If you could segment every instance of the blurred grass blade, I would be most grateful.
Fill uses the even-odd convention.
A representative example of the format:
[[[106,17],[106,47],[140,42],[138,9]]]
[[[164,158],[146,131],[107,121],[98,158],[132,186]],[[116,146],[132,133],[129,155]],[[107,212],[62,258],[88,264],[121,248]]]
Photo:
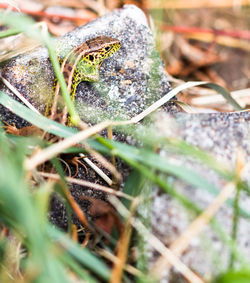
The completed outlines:
[[[157,169],[163,172],[172,174],[181,179],[197,187],[205,189],[214,195],[218,195],[219,189],[193,171],[187,168],[184,170],[183,166],[177,166],[151,151],[143,149],[139,149],[129,145],[113,141],[107,140],[99,136],[97,139],[106,149],[102,146],[98,145],[94,140],[91,145],[94,149],[99,150],[103,149],[105,153],[109,153],[113,150],[115,150],[114,154],[125,160],[135,160],[155,169]],[[62,125],[54,121],[52,121],[42,116],[35,113],[26,107],[12,99],[6,94],[0,91],[0,103],[22,118],[46,131],[62,137],[68,137],[76,133],[76,130]],[[240,213],[246,217],[250,217],[250,215],[244,210],[240,208]],[[232,201],[228,201],[230,204],[232,207]]]
[[[240,111],[245,109],[241,107],[226,89],[219,85],[214,83],[206,83],[205,85],[213,89],[224,97],[228,103],[229,103],[235,108],[233,109]]]
[[[110,274],[110,272],[106,265],[99,260],[98,258],[93,255],[86,249],[75,243],[71,240],[69,238],[56,228],[52,228],[51,226],[48,226],[48,232],[50,236],[53,240],[57,242],[74,258],[90,270],[101,277],[102,279],[109,280]]]
[[[123,192],[133,197],[136,197],[140,195],[141,193],[142,188],[146,180],[146,178],[137,170],[133,170],[127,178],[125,183]],[[124,198],[123,200],[122,198],[122,202],[129,210],[131,202],[131,201],[128,200]]]
[[[101,137],[97,140],[100,140],[106,143],[108,142],[115,150],[116,155],[122,158],[131,159],[144,164],[152,168],[157,169],[163,172],[172,174],[177,177],[197,187],[205,189],[211,193],[217,195],[219,191],[216,187],[207,181],[195,172],[191,170],[186,167],[184,169],[183,165],[177,165],[172,162],[170,162],[165,158],[163,158],[157,154],[148,150],[135,148],[126,144],[118,143],[114,143],[113,141],[109,141],[105,140]]]
[[[47,215],[44,211],[44,205],[38,202],[39,195],[38,190],[35,195],[31,194],[31,189],[25,179],[25,173],[22,166],[26,151],[27,146],[23,143],[18,145],[14,148],[10,147],[7,140],[4,135],[0,135],[0,142],[0,207],[1,223],[7,226],[9,231],[17,236],[27,249],[27,253],[23,261],[25,261],[23,272],[32,273],[37,282],[45,283],[49,280],[55,283],[69,283],[66,274],[66,269],[62,267],[58,257],[55,252],[51,247],[46,234],[45,225],[47,222]]]
[[[67,254],[64,254],[61,258],[61,259],[65,265],[65,266],[69,266],[80,278],[84,280],[83,282],[90,283],[97,283],[100,281],[97,281],[94,277],[89,274],[89,271],[83,269],[83,268],[80,264],[75,261],[73,261],[71,256]]]
[[[0,32],[0,38],[3,38],[19,34],[20,33],[22,32],[18,29],[10,29]]]
[[[157,181],[159,177],[155,174],[151,173],[148,170],[149,167],[151,171],[154,168],[163,172],[171,174],[196,187],[202,189],[204,189],[214,195],[218,195],[220,189],[218,188],[195,172],[186,167],[181,164],[177,166],[175,163],[171,162],[155,153],[148,150],[143,149],[139,149],[129,145],[116,142],[105,139],[102,137],[98,137],[98,141],[107,146],[111,151],[111,153],[115,154],[127,162],[134,168],[138,169],[154,182],[155,182],[163,188],[165,182],[161,180]],[[245,217],[250,218],[250,214],[245,211],[244,209],[240,208],[240,214]],[[233,201],[228,199],[227,204],[233,207]],[[148,167],[144,170],[140,165],[141,163]],[[143,172],[147,169],[147,173]]]
[[[62,252],[67,252],[71,257],[73,266],[74,261],[78,261],[100,277],[105,280],[109,280],[109,269],[98,258],[91,254],[88,250],[81,247],[68,238],[61,232],[49,224],[46,211],[46,203],[51,189],[37,186],[35,191],[32,195],[32,189],[28,187],[25,177],[25,173],[23,169],[23,160],[25,156],[27,145],[23,143],[18,144],[15,148],[9,146],[8,141],[4,135],[0,135],[0,207],[1,223],[7,226],[10,231],[15,233],[27,249],[27,253],[25,257],[26,264],[23,272],[35,272],[34,275],[37,279],[36,282],[47,283],[45,282],[66,283],[70,282],[67,272],[68,267],[64,265],[60,258]],[[51,240],[55,241],[54,244]],[[55,243],[59,243],[59,246]]]
[[[234,173],[230,171],[228,167],[225,166],[228,165],[221,162],[218,162],[212,155],[201,149],[200,148],[187,143],[186,141],[179,139],[170,139],[166,141],[168,146],[167,149],[169,150],[182,155],[191,156],[191,157],[201,161],[202,163],[207,165],[221,176],[226,179],[230,181],[234,178]]]
[[[237,271],[231,270],[233,271],[228,271],[228,272],[220,276],[215,280],[214,279],[213,283],[249,283],[250,281],[250,270],[241,270]]]
[[[68,137],[77,132],[72,128],[67,127],[60,124],[34,112],[29,109],[6,94],[4,92],[0,91],[0,104],[1,104],[20,117],[24,119],[30,123],[42,129],[47,132],[63,137]]]
[[[36,24],[30,17],[13,12],[10,12],[7,14],[0,13],[0,21],[14,29],[19,29],[28,36],[32,38],[37,39],[41,42],[46,45],[49,53],[50,60],[61,88],[62,96],[64,100],[68,110],[71,117],[72,123],[75,124],[79,123],[80,119],[72,100],[67,89],[67,86],[63,76],[59,62],[58,62],[51,36],[50,35],[47,30],[41,30]]]

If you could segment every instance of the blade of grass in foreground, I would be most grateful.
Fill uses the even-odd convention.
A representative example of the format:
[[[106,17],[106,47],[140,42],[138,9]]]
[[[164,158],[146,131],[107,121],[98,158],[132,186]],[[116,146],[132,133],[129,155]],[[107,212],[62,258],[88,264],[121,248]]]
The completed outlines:
[[[162,168],[159,168],[158,161],[164,162],[165,159],[150,151],[144,156],[143,151],[144,153],[145,149],[141,150],[132,146],[127,145],[117,142],[107,140],[101,137],[98,137],[98,141],[96,140],[89,140],[89,144],[95,149],[99,149],[109,154],[115,154],[119,156],[123,159],[129,164],[133,167],[140,171],[146,178],[148,178],[161,187],[173,196],[180,200],[184,205],[188,207],[197,212],[199,212],[193,203],[185,198],[181,195],[177,193],[174,189],[169,187],[165,181],[157,176],[152,170],[152,168],[160,169],[162,172]],[[29,117],[31,123],[37,124],[37,119],[40,120],[41,116],[34,118],[34,113],[25,107],[21,105],[17,102],[12,100],[8,97],[4,97],[8,100],[9,99],[13,104],[11,102],[11,106],[19,104],[18,108],[12,107],[18,110],[19,114],[18,115],[22,117],[23,113],[21,110],[23,107],[30,114]],[[58,124],[59,125],[56,129],[59,136],[69,136],[73,135],[72,129],[63,126]],[[149,156],[148,154],[152,154],[156,156],[152,156],[154,161],[152,164],[148,158],[151,159],[151,155]],[[171,166],[167,166],[167,172],[171,174]],[[49,120],[43,117],[44,121]],[[0,104],[2,98],[0,94]],[[160,158],[159,160],[154,159],[156,158]],[[62,127],[63,131],[60,131]],[[146,167],[146,165],[150,167]],[[183,168],[180,169],[183,170]]]
[[[43,186],[41,187],[37,186],[34,192],[28,185],[23,167],[23,160],[25,156],[27,145],[24,143],[20,143],[14,148],[10,146],[5,135],[0,135],[0,208],[1,222],[9,229],[10,233],[17,235],[18,239],[23,243],[27,250],[26,256],[21,260],[25,262],[23,272],[29,274],[35,274],[38,283],[52,282],[59,283],[68,283],[71,281],[67,270],[77,262],[81,263],[84,266],[104,280],[109,280],[109,270],[103,262],[93,255],[87,250],[74,243],[61,232],[59,232],[48,223],[47,213],[50,189]],[[61,260],[61,252],[68,254],[67,260],[71,260],[71,264],[65,265],[66,262]]]
[[[101,137],[97,137],[98,141],[109,148],[112,154],[118,156],[127,162],[132,166],[138,169],[141,163],[147,166],[152,170],[152,168],[159,170],[163,172],[171,174],[196,187],[207,191],[214,195],[217,195],[220,189],[218,188],[208,181],[200,176],[194,171],[188,168],[181,165],[177,165],[168,161],[167,159],[160,156],[151,151],[143,149],[139,149],[126,144],[108,140]],[[250,214],[244,209],[240,208],[239,211],[242,217],[250,218]],[[150,177],[152,181],[157,183],[156,181],[159,177],[155,174],[153,174],[154,176]],[[233,207],[233,201],[229,199],[226,203]],[[148,177],[152,175],[149,170],[145,176]],[[145,167],[141,172],[145,171]],[[160,184],[163,180],[158,184],[162,187]],[[92,146],[94,144],[89,144]]]
[[[0,138],[0,197],[1,201],[0,206],[1,222],[8,227],[9,231],[17,236],[25,246],[29,252],[23,260],[26,263],[24,272],[33,273],[38,282],[46,283],[51,280],[56,283],[64,282],[68,283],[66,271],[56,257],[56,254],[51,250],[50,252],[50,245],[43,229],[45,219],[43,218],[44,213],[40,211],[29,190],[25,181],[25,175],[22,166],[26,146],[25,144],[21,144],[14,149],[10,148],[3,134]]]
[[[3,92],[1,90],[0,93],[0,104],[1,104],[8,109],[20,117],[32,124],[42,129],[47,132],[51,133],[58,136],[64,137],[68,137],[77,132],[75,129],[64,126],[59,123],[56,122],[36,113],[32,111],[28,108],[24,106],[20,103],[16,101]]]
[[[62,95],[70,115],[73,124],[79,124],[80,120],[79,116],[70,97],[64,77],[61,71],[60,65],[57,59],[57,56],[55,52],[53,44],[51,35],[48,33],[47,29],[43,30],[37,27],[36,23],[28,16],[13,12],[8,12],[8,14],[3,14],[5,13],[0,12],[0,21],[14,29],[18,29],[30,37],[36,39],[45,44],[48,50],[50,59],[61,89]]]
[[[0,38],[3,38],[19,34],[21,31],[17,29],[10,29],[0,32]]]
[[[48,233],[52,239],[65,249],[65,250],[69,254],[80,263],[91,270],[102,278],[106,280],[108,280],[110,275],[110,272],[106,265],[99,260],[98,258],[93,255],[86,249],[75,243],[70,239],[63,233],[56,228],[55,228],[50,225],[47,228]]]
[[[213,283],[249,283],[250,281],[250,270],[244,269],[245,270],[241,270],[235,271],[237,270],[231,270],[219,276],[217,276],[219,277],[212,282]]]
[[[153,168],[173,175],[196,187],[204,189],[215,195],[217,195],[219,191],[215,186],[200,176],[195,172],[185,167],[185,171],[182,165],[177,165],[172,163],[160,156],[149,150],[141,149],[122,143],[108,140],[102,137],[98,137],[97,141],[92,141],[88,144],[96,150],[103,149],[105,153],[116,155],[125,160],[132,162],[131,165],[136,161],[144,164],[150,168]],[[42,116],[37,114],[0,91],[0,103],[12,111],[17,115],[31,123],[45,130],[61,137],[68,137],[76,133],[76,130],[62,125],[54,121],[52,121]],[[250,215],[240,207],[240,214],[245,217],[250,218]],[[233,202],[229,200],[230,206],[233,206]]]

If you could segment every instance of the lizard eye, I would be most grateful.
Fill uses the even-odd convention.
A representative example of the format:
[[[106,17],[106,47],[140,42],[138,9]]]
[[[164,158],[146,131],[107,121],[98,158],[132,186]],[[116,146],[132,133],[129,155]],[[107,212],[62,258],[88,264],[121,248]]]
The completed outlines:
[[[94,56],[93,55],[89,55],[89,60],[92,61],[94,60]]]

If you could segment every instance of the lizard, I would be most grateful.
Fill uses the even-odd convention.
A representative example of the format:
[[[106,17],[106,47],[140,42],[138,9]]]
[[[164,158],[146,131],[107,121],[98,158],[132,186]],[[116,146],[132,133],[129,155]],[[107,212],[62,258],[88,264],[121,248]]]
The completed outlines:
[[[122,46],[119,40],[110,37],[102,36],[98,36],[98,37],[88,40],[79,46],[78,46],[66,55],[61,64],[61,70],[65,79],[67,86],[67,88],[73,101],[75,100],[75,95],[78,84],[83,81],[94,82],[99,81],[99,70],[104,60],[109,57],[118,50]],[[53,90],[54,89],[52,93],[53,99],[49,99],[49,103],[47,104],[46,115],[48,116],[50,111],[50,119],[55,119],[56,114],[58,110],[58,98],[60,90],[59,83],[55,78]],[[64,107],[63,114],[61,118],[61,123],[65,124],[66,121],[67,111],[66,107]],[[51,106],[51,101],[54,103]]]
[[[98,37],[90,39],[70,51],[64,58],[61,63],[61,69],[67,85],[67,88],[73,101],[75,100],[75,95],[78,84],[83,81],[95,82],[99,80],[99,70],[104,60],[116,52],[121,46],[120,40],[105,36],[98,36]],[[62,124],[65,124],[67,119],[67,110],[65,106],[62,112],[58,107],[58,103],[60,90],[59,82],[55,79],[51,93],[46,106],[45,115],[54,120],[59,116]],[[35,126],[30,126],[18,129],[14,126],[9,125],[5,126],[7,132],[13,134],[26,136],[37,132],[37,130]]]

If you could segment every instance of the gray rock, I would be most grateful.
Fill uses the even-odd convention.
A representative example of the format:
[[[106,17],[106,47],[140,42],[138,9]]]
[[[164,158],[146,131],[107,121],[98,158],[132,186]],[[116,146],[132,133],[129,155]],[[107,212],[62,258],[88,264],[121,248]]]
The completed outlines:
[[[89,39],[102,35],[108,36],[119,39],[122,44],[120,50],[111,57],[105,60],[101,67],[100,74],[101,80],[97,83],[82,82],[78,87],[76,97],[76,103],[80,116],[84,119],[90,121],[99,121],[106,118],[113,119],[126,119],[139,113],[165,94],[169,91],[170,87],[165,76],[164,67],[158,53],[155,50],[155,45],[153,35],[148,27],[146,18],[142,11],[134,6],[129,5],[124,8],[113,12],[74,30],[55,42],[56,50],[57,54],[62,58],[72,49]],[[38,50],[17,57],[7,62],[2,65],[1,75],[20,91],[42,114],[45,110],[45,106],[53,84],[53,71],[48,56],[47,48],[39,48]],[[1,110],[1,116],[8,122],[15,122],[5,112]],[[1,88],[10,93],[6,88]]]
[[[190,114],[182,113],[170,116],[165,113],[160,114],[156,119],[155,125],[158,133],[167,138],[179,138],[184,140],[188,143],[209,153],[224,167],[231,171],[235,170],[237,154],[241,151],[245,159],[243,163],[245,167],[240,178],[250,186],[250,169],[249,165],[250,157],[250,112],[232,113]],[[223,271],[226,271],[228,267],[231,253],[230,249],[221,239],[218,233],[208,225],[204,229],[198,236],[193,238],[188,248],[181,257],[181,260],[190,268],[206,280],[210,280]],[[153,194],[153,203],[151,224],[154,234],[167,245],[171,245],[188,227],[194,219],[194,215],[177,201],[156,188]],[[225,186],[226,182],[222,177],[203,163],[193,158],[172,153],[165,150],[161,150],[160,154],[176,165],[180,165],[193,171],[220,191]],[[202,187],[198,188],[174,178],[168,178],[167,180],[175,190],[190,200],[196,205],[202,209],[206,209],[215,199],[215,194],[207,191]],[[242,254],[242,258],[249,262],[250,258],[250,242],[249,238],[250,228],[250,220],[242,216],[238,224],[237,245],[238,249]],[[224,203],[216,215],[215,220],[218,221],[221,230],[227,235],[231,235],[233,218],[234,212],[232,207]],[[250,200],[249,195],[245,192],[241,192],[240,207],[250,215]],[[164,274],[163,272],[161,282],[183,282],[181,278],[171,281],[173,274]],[[153,264],[158,257],[151,251],[151,263]]]

